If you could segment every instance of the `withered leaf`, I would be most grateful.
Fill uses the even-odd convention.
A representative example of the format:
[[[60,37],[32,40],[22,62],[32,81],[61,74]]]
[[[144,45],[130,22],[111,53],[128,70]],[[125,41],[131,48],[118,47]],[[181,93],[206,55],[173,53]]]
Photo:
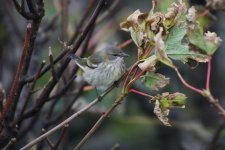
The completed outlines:
[[[142,70],[147,70],[154,71],[155,70],[155,66],[157,61],[157,57],[154,55],[151,56],[144,60],[145,61],[141,63],[137,66]]]
[[[175,67],[173,64],[173,63],[167,55],[165,51],[165,44],[162,37],[163,28],[160,28],[160,30],[156,35],[154,38],[155,44],[155,54],[160,61],[168,66],[172,68],[176,68]]]
[[[178,108],[183,108],[185,107],[186,99],[187,98],[184,94],[177,92],[171,94],[167,92],[165,93],[163,93],[160,95],[155,96],[155,105],[154,112],[159,119],[163,124],[167,126],[171,126],[169,122],[168,115],[169,115],[170,109],[175,107]]]
[[[151,72],[147,72],[146,74],[141,77],[141,79],[145,86],[151,90],[157,90],[155,91],[159,90],[159,89],[164,87],[169,84],[170,79],[165,77],[164,75],[157,73]]]

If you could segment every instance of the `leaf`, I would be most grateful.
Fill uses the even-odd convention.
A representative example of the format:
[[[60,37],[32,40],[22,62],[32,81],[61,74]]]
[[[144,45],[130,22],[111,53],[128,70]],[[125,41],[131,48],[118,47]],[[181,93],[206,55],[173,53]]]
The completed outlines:
[[[187,59],[190,58],[200,62],[205,62],[207,57],[206,55],[198,53],[198,52],[191,51],[190,52],[187,41],[186,43],[182,43],[182,39],[183,40],[185,35],[187,34],[187,30],[186,23],[182,22],[182,23],[177,24],[172,28],[171,29],[168,35],[167,39],[165,43],[165,51],[169,57],[176,60],[180,60],[185,63],[189,60]]]
[[[156,100],[155,103],[154,112],[160,121],[166,126],[171,126],[171,123],[170,125],[169,120],[167,116],[169,115],[169,109],[165,110],[163,110],[160,108],[160,104],[158,100]]]
[[[154,112],[158,118],[163,124],[167,126],[171,126],[169,122],[169,120],[167,116],[169,115],[170,109],[175,107],[178,108],[185,108],[186,98],[187,98],[184,94],[177,92],[171,94],[167,92],[160,94],[154,97],[155,103]]]
[[[172,3],[168,9],[167,8],[167,13],[165,15],[164,26],[168,29],[175,25],[177,21],[181,18],[182,18],[182,16],[186,11],[187,9],[185,3],[184,3],[181,1],[178,2],[180,3]]]
[[[172,93],[174,94],[169,94],[167,91],[166,93],[162,93],[159,99],[160,100],[160,104],[162,108],[163,109],[167,109],[176,107],[180,108],[184,108],[185,107],[186,99],[187,97],[183,94],[178,92]]]
[[[130,29],[130,31],[131,37],[135,44],[139,47],[142,47],[140,46],[144,43],[142,42],[144,38],[143,36],[143,32],[136,32],[132,29]]]
[[[142,70],[147,70],[154,71],[155,70],[155,66],[157,61],[157,57],[154,55],[151,56],[144,60],[145,61],[141,63],[137,66]]]
[[[155,91],[160,90],[158,89],[165,87],[168,83],[169,85],[169,81],[170,81],[168,77],[167,79],[164,75],[157,73],[152,72],[148,72],[143,76],[141,77],[142,81],[145,85],[145,86],[151,90],[157,90]]]
[[[188,32],[188,36],[190,43],[194,45],[199,48],[206,53],[206,54],[211,55],[217,50],[222,40],[218,37],[217,36],[214,32],[207,32],[204,37],[204,35],[203,28],[198,24],[197,23],[194,27],[194,29],[189,29]]]
[[[155,54],[160,61],[166,65],[172,68],[176,68],[175,67],[173,64],[173,63],[168,57],[165,51],[165,44],[162,38],[162,36],[163,28],[160,28],[160,30],[156,35],[154,38],[155,44]]]

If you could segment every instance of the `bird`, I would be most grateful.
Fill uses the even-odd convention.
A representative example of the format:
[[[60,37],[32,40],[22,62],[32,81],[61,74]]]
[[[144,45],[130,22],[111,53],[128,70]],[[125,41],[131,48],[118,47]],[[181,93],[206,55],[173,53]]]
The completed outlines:
[[[94,53],[90,56],[86,58],[81,58],[71,53],[70,53],[66,56],[68,57],[72,60],[74,60],[77,65],[83,72],[82,76],[83,76],[84,81],[85,81],[96,88],[103,89],[108,87],[112,85],[115,81],[119,80],[126,71],[125,60],[124,62],[124,57],[128,57],[129,55],[125,53],[119,48],[110,45]]]

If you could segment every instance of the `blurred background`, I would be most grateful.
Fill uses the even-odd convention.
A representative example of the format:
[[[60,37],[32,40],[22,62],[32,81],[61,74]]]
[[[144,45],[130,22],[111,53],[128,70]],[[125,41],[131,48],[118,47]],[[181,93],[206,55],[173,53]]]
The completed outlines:
[[[159,121],[153,112],[154,105],[150,103],[148,98],[133,93],[128,95],[125,100],[100,127],[97,131],[87,142],[82,149],[93,149],[104,150],[108,149],[139,150],[145,150],[149,149],[156,150],[202,150],[206,149],[225,150],[225,137],[224,122],[218,114],[202,96],[195,93],[183,86],[173,70],[167,67],[163,67],[158,71],[170,78],[170,84],[164,88],[157,92],[151,91],[141,85],[139,80],[134,87],[153,95],[164,92],[179,92],[184,93],[188,97],[185,109],[173,109],[169,117],[173,125],[172,127],[166,127]],[[30,76],[36,73],[43,59],[48,63],[49,47],[51,47],[54,59],[62,50],[63,46],[62,42],[68,42],[78,27],[83,15],[87,9],[93,11],[97,4],[97,0],[68,0],[68,14],[66,18],[62,17],[60,11],[62,8],[60,0],[44,0],[45,15],[40,25],[36,40],[34,45],[34,49],[27,76]],[[5,90],[6,95],[8,95],[18,66],[18,62],[21,55],[26,27],[28,21],[21,16],[16,10],[11,1],[5,1],[0,6],[0,88]],[[109,12],[109,14],[98,22],[94,28],[87,45],[82,44],[81,49],[86,48],[85,56],[89,56],[93,51],[98,49],[106,44],[113,44],[118,45],[131,38],[129,33],[122,31],[118,25],[123,21],[132,13],[139,8],[141,12],[148,12],[151,8],[151,0],[129,1],[131,0],[109,0],[103,10],[103,12]],[[47,130],[53,127],[78,110],[83,107],[96,98],[96,94],[94,90],[82,91],[77,99],[73,101],[77,86],[74,82],[63,96],[54,98],[43,106],[38,119],[34,117],[23,122],[22,127],[29,126],[28,130],[16,144],[10,148],[15,149],[19,148],[41,134],[42,130],[48,111],[56,99],[57,103],[54,106],[50,120],[60,114],[69,104],[71,106],[64,116],[44,128]],[[60,144],[59,149],[71,149],[80,141],[96,122],[103,112],[107,110],[121,91],[120,86],[105,97],[102,102],[93,107],[89,111],[72,121],[65,133],[64,138]],[[220,100],[221,104],[225,107],[225,50],[225,45],[223,41],[220,47],[213,57],[212,61],[212,75],[211,86],[213,95]],[[178,63],[179,68],[184,78],[193,85],[199,88],[203,88],[205,83],[207,64],[201,64],[194,70],[184,64]],[[225,26],[224,11],[211,11],[213,17],[202,17],[201,23],[205,26],[205,29],[215,32],[223,39],[225,39]],[[43,88],[51,77],[51,72],[49,71],[38,80],[34,89],[36,90],[32,96],[30,105],[31,107]],[[133,42],[127,46],[122,49],[131,55],[126,61],[128,67],[136,61],[137,49]],[[173,0],[158,0],[157,10],[165,12]],[[187,1],[188,5],[195,5],[199,12],[204,11],[205,1],[201,0],[196,1]],[[26,87],[23,88],[17,108],[19,112],[24,103],[22,99],[26,93]],[[36,149],[50,149],[46,141],[39,144]],[[51,140],[55,142],[59,136],[60,131],[50,136]],[[62,84],[58,84],[54,89],[50,97],[59,89]],[[71,74],[74,64],[70,62],[70,67],[66,72]],[[65,82],[69,81],[65,74]],[[79,81],[79,72],[76,81]],[[60,64],[55,65],[56,69]],[[86,17],[89,18],[91,13]],[[78,51],[77,54],[82,53]]]

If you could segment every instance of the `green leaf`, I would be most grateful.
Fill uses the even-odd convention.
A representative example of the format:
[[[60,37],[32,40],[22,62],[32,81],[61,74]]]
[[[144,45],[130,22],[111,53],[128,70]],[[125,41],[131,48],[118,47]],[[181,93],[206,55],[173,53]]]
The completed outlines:
[[[206,56],[202,54],[192,51],[189,50],[188,43],[183,43],[182,40],[183,40],[185,35],[187,34],[187,30],[186,23],[182,22],[174,26],[170,31],[168,35],[168,37],[165,43],[165,51],[169,57],[176,60],[180,60],[184,62],[187,62],[189,57],[190,58],[201,62],[204,60],[205,60]]]
[[[178,92],[171,94],[170,95],[167,91],[166,93],[162,93],[159,97],[158,99],[160,103],[160,105],[163,110],[166,109],[172,108],[175,107],[184,108],[186,102],[186,98],[188,98],[183,94]]]
[[[206,54],[211,55],[217,50],[219,45],[216,44],[211,41],[206,40],[204,37],[204,32],[202,26],[201,26],[198,24],[196,24],[194,28],[195,29],[190,29],[188,32],[188,36],[190,43],[194,45],[199,48],[206,53]]]
[[[143,33],[142,32],[138,32],[132,29],[130,29],[130,31],[131,37],[135,44],[139,47],[141,47],[142,43],[143,35],[142,36]]]
[[[172,68],[175,68],[175,66],[174,66],[172,61],[168,57],[165,51],[165,44],[162,37],[163,28],[160,28],[160,30],[156,35],[154,38],[155,44],[155,54],[156,56],[159,60],[160,61],[166,65]]]
[[[164,109],[164,111],[161,107],[159,100],[156,100],[155,103],[154,112],[155,114],[162,123],[166,126],[171,126],[171,123],[170,125],[169,120],[167,116],[169,115],[170,110],[168,109]]]
[[[171,94],[167,92],[166,92],[159,95],[155,96],[153,100],[155,100],[155,103],[154,112],[158,118],[163,124],[167,126],[171,126],[169,122],[169,120],[168,116],[171,108],[177,107],[178,108],[184,108],[186,103],[186,99],[187,97],[183,94],[178,92]]]
[[[151,72],[147,72],[144,76],[141,77],[141,79],[145,86],[151,90],[157,90],[155,91],[160,90],[158,89],[165,87],[168,83],[169,85],[169,78],[167,78],[163,75],[158,73]]]

